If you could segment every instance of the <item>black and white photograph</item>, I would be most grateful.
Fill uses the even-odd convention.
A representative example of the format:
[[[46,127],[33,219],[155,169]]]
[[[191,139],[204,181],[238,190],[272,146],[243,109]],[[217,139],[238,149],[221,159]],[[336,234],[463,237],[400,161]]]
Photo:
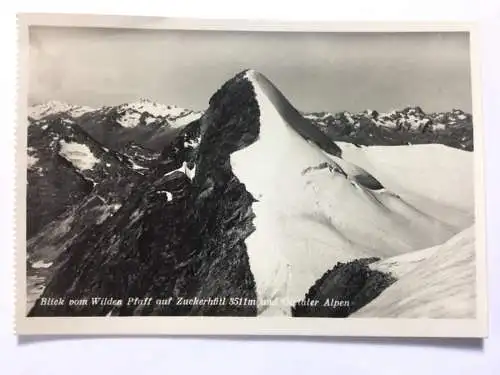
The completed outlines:
[[[367,319],[413,319],[415,325],[430,319],[481,322],[484,317],[482,281],[483,253],[480,166],[481,125],[474,98],[470,32],[465,30],[355,31],[250,30],[28,25],[26,37],[25,106],[21,123],[25,162],[18,166],[25,181],[23,218],[25,225],[23,256],[23,295],[18,297],[24,319],[93,317],[112,323],[115,317],[170,319],[175,317],[204,318],[252,318],[260,323],[273,318],[324,325]]]

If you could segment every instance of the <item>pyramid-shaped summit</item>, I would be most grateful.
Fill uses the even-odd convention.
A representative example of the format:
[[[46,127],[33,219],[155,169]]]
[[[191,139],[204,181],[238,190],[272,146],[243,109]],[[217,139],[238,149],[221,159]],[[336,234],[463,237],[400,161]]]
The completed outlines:
[[[285,96],[266,76],[252,69],[245,70],[245,76],[252,84],[256,93],[257,100],[260,104],[266,102],[270,102],[276,111],[286,124],[292,128],[303,137],[315,143],[324,150],[333,155],[340,156],[341,152],[340,148],[307,119],[303,117],[301,113],[295,108]],[[260,126],[267,126],[272,123],[263,122]]]

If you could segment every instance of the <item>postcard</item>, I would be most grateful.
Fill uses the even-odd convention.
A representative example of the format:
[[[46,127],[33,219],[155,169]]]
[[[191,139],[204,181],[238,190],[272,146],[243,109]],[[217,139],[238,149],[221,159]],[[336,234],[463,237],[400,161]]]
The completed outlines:
[[[16,333],[20,334],[239,335],[434,337],[485,337],[487,333],[486,267],[481,90],[475,25],[447,23],[302,23],[241,20],[213,20],[70,14],[19,14],[17,161]]]

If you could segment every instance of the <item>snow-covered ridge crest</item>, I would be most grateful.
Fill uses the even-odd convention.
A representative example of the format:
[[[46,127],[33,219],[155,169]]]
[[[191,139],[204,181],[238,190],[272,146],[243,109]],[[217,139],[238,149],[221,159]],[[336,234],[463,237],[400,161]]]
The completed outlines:
[[[117,109],[119,116],[118,122],[121,126],[129,128],[139,126],[142,115],[147,115],[143,122],[147,125],[163,120],[166,120],[170,126],[175,128],[182,127],[193,121],[194,121],[201,117],[202,113],[183,108],[173,105],[166,105],[155,102],[149,99],[142,98],[137,101],[120,105]]]
[[[34,120],[39,120],[47,116],[64,114],[75,119],[89,113],[108,113],[115,110],[117,115],[116,122],[124,128],[132,128],[142,124],[147,126],[152,124],[159,123],[165,124],[172,128],[180,128],[198,119],[202,116],[202,112],[179,107],[175,105],[167,105],[158,103],[151,100],[141,98],[139,100],[114,106],[105,106],[97,108],[75,105],[53,100],[40,105],[31,106],[28,110],[28,117]]]
[[[167,116],[178,117],[192,111],[173,105],[167,105],[158,103],[149,99],[142,98],[137,101],[120,105],[120,108],[134,110],[140,112],[147,112],[153,116],[157,117],[160,116]]]
[[[245,78],[251,82],[254,87],[257,85],[265,92],[265,96],[274,108],[280,118],[284,120],[288,127],[290,127],[303,138],[316,144],[325,151],[336,156],[340,156],[342,151],[334,142],[315,126],[298,111],[269,79],[262,74],[251,69],[246,71]]]
[[[95,111],[96,109],[86,106],[82,106],[74,105],[59,101],[53,100],[45,103],[36,105],[29,108],[28,113],[28,117],[37,120],[50,115],[65,113],[72,117],[79,117],[89,112]]]

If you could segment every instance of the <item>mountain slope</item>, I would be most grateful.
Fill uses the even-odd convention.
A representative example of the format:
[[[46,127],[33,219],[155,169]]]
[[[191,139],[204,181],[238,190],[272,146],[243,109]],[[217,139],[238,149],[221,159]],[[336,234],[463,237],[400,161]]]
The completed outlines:
[[[129,305],[47,306],[43,304],[43,298],[70,294],[74,296],[113,296],[125,300],[139,296],[166,299],[172,296],[191,298],[227,297],[255,299],[255,289],[246,254],[244,240],[253,229],[251,222],[253,215],[250,208],[253,199],[231,172],[229,161],[230,153],[253,142],[258,134],[258,109],[250,83],[240,75],[226,83],[210,100],[210,108],[199,121],[192,123],[182,130],[177,140],[165,149],[156,170],[141,183],[120,210],[99,226],[85,233],[55,261],[59,270],[50,280],[42,295],[30,312],[31,316],[64,315],[184,315],[256,315],[255,306],[239,305],[225,305],[145,306]]]
[[[120,190],[126,187],[121,182],[137,172],[141,169],[126,157],[102,146],[88,135],[72,120],[57,118],[32,121],[28,127],[28,174],[27,197],[28,210],[27,237],[30,238],[43,227],[65,211],[77,204],[92,191],[101,191],[100,195],[111,203],[116,203],[113,197],[117,195],[121,196]]]
[[[37,121],[31,121],[28,130],[28,152],[29,156],[27,190],[27,255],[29,304],[38,296],[46,279],[56,270],[52,265],[54,260],[72,244],[86,229],[99,224],[118,210],[125,199],[148,169],[134,163],[129,157],[105,148],[89,136],[73,121],[60,118],[45,118]]]
[[[470,227],[456,235],[444,244],[432,249],[379,262],[372,265],[373,269],[389,271],[398,274],[399,280],[387,289],[376,299],[357,312],[352,315],[358,317],[424,318],[445,318],[449,319],[466,318],[473,318],[475,314],[475,253],[474,246],[475,242],[474,227]],[[419,262],[415,265],[415,257],[420,258]]]
[[[124,155],[127,160],[132,163],[135,169],[151,169],[155,166],[160,155],[160,152],[156,152],[140,145],[132,141],[128,143],[123,147],[119,151],[120,154]]]
[[[457,232],[471,226],[474,220],[474,157],[472,153],[441,145],[429,145],[395,146],[387,147],[381,146],[357,147],[349,143],[337,142],[342,150],[343,157],[351,162],[376,175],[382,184],[399,195],[418,209],[443,221],[454,227]]]
[[[253,85],[260,110],[260,134],[257,142],[231,155],[231,164],[236,175],[257,201],[251,206],[256,216],[254,220],[256,230],[246,241],[252,272],[256,280],[258,297],[266,301],[276,301],[271,306],[261,305],[259,311],[269,314],[290,314],[289,304],[280,306],[278,301],[298,301],[304,296],[308,289],[326,270],[325,265],[365,257],[387,257],[442,242],[453,234],[453,228],[421,212],[382,186],[372,175],[358,167],[321,149],[316,139],[303,137],[312,126],[303,119],[296,124],[295,110],[289,113],[290,103],[260,74],[249,70],[246,77]],[[337,145],[326,149],[340,155]]]
[[[51,135],[42,129],[43,125],[39,127],[33,125],[28,128],[28,139],[27,198],[27,238],[29,239],[59,215],[79,202],[92,190],[93,184],[82,175],[64,158],[60,156],[50,147],[52,139]]]
[[[132,142],[157,152],[161,151],[165,145],[172,141],[183,127],[201,117],[202,113],[173,106],[162,105],[149,100],[142,99],[136,102],[128,103],[113,107],[105,107],[93,112],[88,113],[78,119],[80,126],[101,143],[114,150],[119,150]]]

